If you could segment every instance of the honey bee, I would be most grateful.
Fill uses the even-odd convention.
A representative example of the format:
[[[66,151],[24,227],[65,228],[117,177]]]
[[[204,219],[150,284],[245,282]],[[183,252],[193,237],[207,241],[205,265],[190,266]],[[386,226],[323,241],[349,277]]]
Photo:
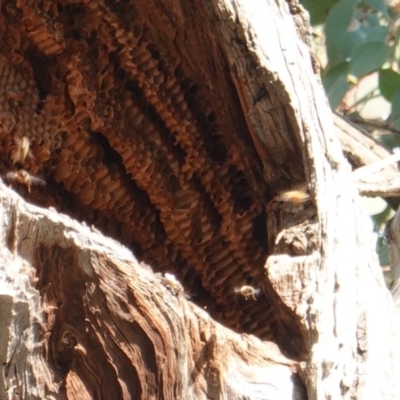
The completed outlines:
[[[54,34],[55,40],[59,43],[63,41],[64,40],[63,25],[61,22],[54,22],[53,26],[54,30]]]
[[[5,92],[5,96],[7,99],[7,101],[11,108],[12,107],[22,107],[24,103],[23,102],[21,94],[13,90],[8,90]]]
[[[300,188],[283,192],[277,195],[274,199],[276,201],[288,202],[301,203],[309,200],[310,196],[307,192],[308,189],[307,186],[302,186]]]
[[[6,6],[6,11],[8,15],[9,13],[9,16],[16,16],[17,12],[16,7],[9,3]]]
[[[260,294],[261,290],[260,289],[256,289],[253,287],[248,285],[244,285],[239,288],[235,288],[234,291],[242,296],[246,301],[250,299],[255,300],[257,300],[257,296]]]
[[[46,185],[46,183],[43,179],[30,175],[27,171],[23,169],[20,169],[16,172],[9,172],[5,175],[5,179],[8,181],[13,182],[17,182],[26,186],[28,190],[29,194],[31,191],[31,187],[32,185],[37,186],[42,186]]]
[[[17,140],[16,147],[11,151],[10,156],[11,160],[13,164],[20,163],[24,161],[29,152],[30,146],[30,142],[28,138],[24,136],[19,140]]]
[[[167,273],[165,273],[161,280],[164,286],[172,292],[172,294],[177,295],[181,293],[183,293],[183,287],[173,274]]]

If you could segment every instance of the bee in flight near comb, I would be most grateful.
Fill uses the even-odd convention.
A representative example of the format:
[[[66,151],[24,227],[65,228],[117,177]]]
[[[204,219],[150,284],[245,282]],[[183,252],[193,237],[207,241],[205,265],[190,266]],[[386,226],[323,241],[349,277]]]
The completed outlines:
[[[308,189],[307,186],[303,186],[299,188],[287,191],[281,193],[274,197],[274,200],[277,201],[287,202],[300,203],[308,201],[310,199],[310,195],[307,192]]]
[[[11,160],[13,164],[21,163],[24,161],[28,154],[30,149],[30,142],[28,138],[24,136],[20,139],[17,139],[15,148],[11,151],[10,156]]]
[[[5,176],[6,181],[13,182],[17,182],[26,186],[27,187],[29,194],[31,191],[31,187],[32,185],[37,186],[45,186],[46,182],[42,179],[34,176],[30,174],[25,170],[23,169],[19,169],[18,171],[14,172],[8,172]]]
[[[240,287],[234,289],[234,292],[239,294],[246,300],[251,300],[249,299],[256,300],[259,295],[261,291],[261,289],[257,289],[251,286],[247,285],[244,285]]]

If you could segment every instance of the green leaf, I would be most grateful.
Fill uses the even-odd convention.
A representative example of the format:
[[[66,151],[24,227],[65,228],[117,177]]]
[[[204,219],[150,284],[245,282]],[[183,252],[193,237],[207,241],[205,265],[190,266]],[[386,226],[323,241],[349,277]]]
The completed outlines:
[[[301,2],[306,9],[310,15],[310,22],[312,26],[318,25],[324,23],[330,10],[339,0],[323,0],[325,1],[317,0],[301,0]]]
[[[363,28],[365,35],[365,43],[374,42],[386,42],[389,33],[388,28],[389,27],[383,26],[375,26],[373,27],[365,27]]]
[[[342,62],[329,70],[322,78],[323,83],[331,108],[333,109],[337,108],[341,101],[343,97],[349,89],[349,85],[347,81],[348,69],[348,62]]]
[[[377,11],[380,11],[385,14],[387,13],[387,9],[386,4],[384,0],[363,0],[362,3],[363,4]]]
[[[374,222],[375,228],[373,230],[378,231],[382,230],[382,227],[385,226],[389,219],[393,217],[394,213],[393,209],[385,202],[386,206],[384,210],[379,214],[373,216],[372,218]],[[382,198],[380,200],[384,201]]]
[[[400,135],[396,133],[391,133],[389,134],[379,135],[378,140],[387,147],[393,149],[397,147],[400,147]]]
[[[400,90],[400,74],[391,69],[381,69],[379,72],[379,88],[382,95],[386,100],[391,101],[395,93]]]
[[[349,66],[349,73],[359,78],[368,74],[380,68],[386,60],[389,54],[390,49],[385,43],[381,42],[372,42],[357,47],[352,54]]]
[[[360,0],[342,0],[330,10],[325,27],[327,51],[329,62],[333,66],[341,61],[345,61],[351,54],[354,48],[364,43],[365,41],[365,34],[361,28],[361,24],[356,17],[356,6]]]
[[[334,110],[339,106],[344,96],[347,92],[349,89],[349,85],[346,79],[347,78],[342,77],[337,80],[337,81],[335,85],[327,94],[330,106]]]
[[[396,91],[396,92],[393,97],[391,102],[392,104],[391,111],[391,115],[390,117],[392,121],[392,123],[396,129],[400,129],[400,91]]]
[[[389,256],[387,243],[381,240],[378,240],[377,245],[377,249],[379,260],[380,265],[383,266],[389,265]]]

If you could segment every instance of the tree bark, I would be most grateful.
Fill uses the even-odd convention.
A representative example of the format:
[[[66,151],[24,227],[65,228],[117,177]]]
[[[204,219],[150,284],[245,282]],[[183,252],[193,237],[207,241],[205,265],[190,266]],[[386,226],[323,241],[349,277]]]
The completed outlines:
[[[112,399],[133,398],[198,399],[202,398],[257,399],[305,398],[304,388],[295,375],[299,364],[283,356],[274,343],[261,341],[255,337],[234,333],[211,319],[205,311],[200,309],[187,300],[181,284],[168,275],[157,274],[147,265],[138,263],[130,251],[111,239],[62,215],[26,204],[17,195],[1,185],[2,221],[2,265],[6,266],[0,297],[2,321],[1,341],[9,345],[2,348],[4,378],[0,387],[3,398]]]
[[[350,166],[344,158],[323,90],[316,76],[306,37],[305,15],[299,5],[273,0],[188,2],[151,0],[115,3],[84,0],[71,2],[10,2],[2,5],[0,19],[2,30],[0,117],[1,171],[4,180],[29,201],[54,210],[48,211],[25,204],[7,189],[2,187],[2,230],[4,279],[1,286],[2,348],[4,398],[115,399],[119,398],[214,399],[390,399],[398,397],[399,353],[398,316],[382,276],[365,219],[358,208],[356,187]],[[93,227],[84,227],[57,212],[65,213]],[[98,233],[97,229],[126,246],[130,251]],[[131,252],[150,267],[138,264]]]
[[[334,121],[344,154],[353,167],[358,170],[355,175],[357,187],[359,193],[370,196],[393,197],[398,197],[400,185],[400,179],[399,168],[397,164],[398,158],[378,142],[365,133],[360,131],[340,117],[335,114]],[[398,205],[398,199],[392,198],[390,203],[396,203],[395,210]]]

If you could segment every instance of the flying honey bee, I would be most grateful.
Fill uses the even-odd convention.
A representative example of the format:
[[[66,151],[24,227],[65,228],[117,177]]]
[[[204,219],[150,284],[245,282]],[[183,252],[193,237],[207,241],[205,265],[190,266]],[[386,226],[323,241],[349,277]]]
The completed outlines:
[[[257,296],[260,294],[261,290],[260,289],[256,289],[253,287],[248,285],[244,285],[239,288],[235,288],[234,291],[239,294],[246,300],[252,299],[253,300],[257,300]]]
[[[24,161],[29,152],[30,146],[30,142],[28,138],[24,136],[20,139],[17,140],[16,147],[11,151],[10,156],[11,160],[13,164],[20,163]]]
[[[307,186],[302,186],[300,188],[283,192],[278,195],[273,199],[276,201],[288,202],[301,203],[310,200],[310,196],[307,192],[308,189]]]
[[[43,179],[33,176],[23,169],[20,169],[16,172],[9,172],[5,175],[5,179],[10,182],[17,182],[26,186],[28,190],[29,194],[31,191],[31,187],[32,185],[37,186],[42,186],[46,185],[46,183]]]

